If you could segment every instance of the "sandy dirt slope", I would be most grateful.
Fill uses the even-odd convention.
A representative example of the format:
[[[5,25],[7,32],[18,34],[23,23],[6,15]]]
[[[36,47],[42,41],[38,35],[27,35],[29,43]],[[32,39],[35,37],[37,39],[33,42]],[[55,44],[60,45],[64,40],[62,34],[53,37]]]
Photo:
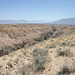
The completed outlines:
[[[21,47],[27,47],[35,43],[36,42],[38,42],[33,39],[39,38],[41,34],[46,33],[47,33],[47,32],[52,30],[51,26],[47,26],[43,25],[39,26],[41,25],[0,25],[0,53],[2,53],[4,50],[6,55],[7,54],[10,53],[11,49],[13,51],[14,49],[14,51],[19,49]],[[9,53],[8,51],[9,49]],[[1,55],[3,54],[0,54]]]
[[[18,50],[18,51],[11,52],[10,54],[2,56],[1,58],[0,56],[0,71],[1,75],[5,74],[6,75],[75,75],[75,29],[74,27],[70,27],[69,29],[69,26],[66,30],[69,31],[67,30],[71,31],[67,34],[64,34],[58,37],[54,38],[55,37],[51,38],[50,38],[46,40],[44,40],[33,45],[27,48],[23,48]],[[29,65],[35,64],[33,64],[33,60],[34,58],[32,54],[35,49],[37,49],[38,48],[46,49],[48,50],[48,54],[49,58],[45,58],[49,60],[45,63],[44,67],[45,65],[45,68],[43,72],[35,72],[35,67],[33,70]],[[63,30],[64,32],[65,30],[65,29]],[[51,26],[50,27],[51,29]]]
[[[26,48],[30,46],[39,41],[46,40],[51,37],[55,37],[59,36],[63,34],[65,34],[70,31],[71,27],[69,26],[57,26],[47,25],[49,24],[45,25],[47,24],[43,25],[44,24],[37,25],[39,24],[34,25],[30,24],[31,25],[27,24],[28,25],[24,24],[20,25],[22,24],[17,25],[15,24],[13,25],[0,25],[0,56],[2,56],[6,54],[8,54],[13,51],[15,51],[21,48],[26,47]]]
[[[1,47],[9,45],[11,46],[13,43],[19,43],[23,41],[29,41],[33,39],[34,38],[38,37],[40,34],[48,31],[52,29],[51,28],[50,26],[43,26],[29,25],[0,25],[0,47]]]

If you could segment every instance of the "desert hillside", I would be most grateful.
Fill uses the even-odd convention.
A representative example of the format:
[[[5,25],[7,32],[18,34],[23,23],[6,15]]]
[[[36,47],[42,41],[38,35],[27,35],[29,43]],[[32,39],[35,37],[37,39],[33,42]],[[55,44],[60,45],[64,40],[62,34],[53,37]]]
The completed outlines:
[[[58,26],[44,25],[40,25],[36,24],[38,25],[34,25],[30,24],[32,25],[26,24],[28,25],[24,24],[20,25],[21,24],[17,25],[15,24],[13,25],[0,25],[0,56],[7,54],[8,54],[13,51],[15,51],[21,48],[26,47],[26,48],[34,44],[39,41],[41,41],[45,39],[45,40],[49,38],[50,37],[56,37],[61,35],[65,33],[65,35],[68,31],[69,33],[70,27]]]
[[[39,24],[34,25],[30,24],[26,25],[26,24],[19,25],[13,24],[15,25],[0,25],[0,75],[75,75],[75,26],[64,26],[56,25],[58,26],[52,25],[42,25],[44,24],[38,25]]]

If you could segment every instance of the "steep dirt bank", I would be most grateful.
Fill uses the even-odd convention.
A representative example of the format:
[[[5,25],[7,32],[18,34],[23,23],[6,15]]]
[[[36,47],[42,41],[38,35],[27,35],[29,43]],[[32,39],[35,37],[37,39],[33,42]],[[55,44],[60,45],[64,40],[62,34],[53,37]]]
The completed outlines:
[[[70,31],[70,27],[66,26],[59,26],[45,25],[31,25],[33,24],[27,25],[22,24],[24,25],[17,25],[13,24],[15,25],[0,25],[0,56],[2,56],[6,54],[10,54],[9,53],[17,50],[24,47],[28,47],[36,43],[36,42],[40,42],[41,41],[46,40],[51,37],[56,37],[61,35],[65,33],[68,33]]]

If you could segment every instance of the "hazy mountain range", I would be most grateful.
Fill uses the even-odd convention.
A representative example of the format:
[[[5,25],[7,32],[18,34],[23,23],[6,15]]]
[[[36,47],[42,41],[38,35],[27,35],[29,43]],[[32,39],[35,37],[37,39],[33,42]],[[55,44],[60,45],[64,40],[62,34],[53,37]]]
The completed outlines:
[[[34,20],[29,21],[25,20],[0,20],[0,24],[19,24],[30,23],[34,23],[32,24],[38,23],[36,24],[40,23],[38,24],[42,23],[40,24],[45,23],[51,23],[48,21],[46,21]]]
[[[16,24],[25,23],[29,23],[29,21],[23,20],[0,20],[0,24]]]
[[[36,20],[32,21],[20,20],[0,20],[0,24],[18,24],[31,23],[42,23],[55,24],[64,24],[71,25],[75,25],[75,18],[64,18],[66,19],[61,19],[53,22],[45,21],[34,21]]]
[[[64,24],[71,25],[75,25],[75,18],[64,18],[66,19],[62,19],[52,22],[50,23],[52,24]]]

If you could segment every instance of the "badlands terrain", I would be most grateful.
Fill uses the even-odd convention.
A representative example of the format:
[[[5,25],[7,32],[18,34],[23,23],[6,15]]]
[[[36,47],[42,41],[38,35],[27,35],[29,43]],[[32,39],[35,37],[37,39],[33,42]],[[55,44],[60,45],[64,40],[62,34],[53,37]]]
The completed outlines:
[[[0,75],[75,75],[75,26],[70,26],[64,25],[62,26],[58,25],[40,24],[21,24],[17,24],[5,25],[1,24],[0,27]]]

